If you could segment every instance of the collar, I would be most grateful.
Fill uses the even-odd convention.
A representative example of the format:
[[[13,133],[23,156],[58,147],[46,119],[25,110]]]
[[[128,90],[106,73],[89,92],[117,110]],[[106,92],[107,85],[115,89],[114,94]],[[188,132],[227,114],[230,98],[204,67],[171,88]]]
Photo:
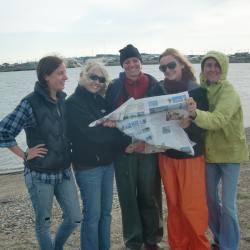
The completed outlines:
[[[41,84],[38,80],[35,84],[34,91],[36,93],[43,97],[45,100],[51,103],[56,104],[58,102],[62,102],[60,101],[65,100],[66,94],[65,92],[61,91],[57,92],[58,101],[57,102],[50,98],[50,96],[49,96],[47,87],[43,84]]]

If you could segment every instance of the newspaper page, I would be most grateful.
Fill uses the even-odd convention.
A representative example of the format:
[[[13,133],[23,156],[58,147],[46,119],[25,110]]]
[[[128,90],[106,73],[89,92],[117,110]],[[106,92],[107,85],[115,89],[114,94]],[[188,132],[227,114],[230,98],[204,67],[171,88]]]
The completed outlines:
[[[104,121],[108,120],[117,121],[122,120],[124,119],[127,108],[127,107],[129,104],[134,102],[136,100],[133,98],[131,98],[128,100],[115,110],[109,114],[97,120],[96,120],[89,124],[89,127],[93,127],[103,123]]]
[[[193,144],[186,133],[179,125],[179,120],[167,120],[169,115],[166,111],[145,116],[129,118],[125,119],[122,121],[117,122],[117,128],[124,132],[126,134],[137,140],[143,141],[150,145],[154,146],[157,148],[152,147],[152,152],[161,152],[166,150],[170,148],[174,149],[193,155],[194,153],[193,148]],[[146,153],[151,153],[148,149]],[[177,111],[174,112],[179,114]]]
[[[116,127],[126,134],[132,137],[134,141],[141,141],[145,142],[145,149],[142,153],[162,152],[170,148],[174,149],[193,155],[194,153],[193,148],[193,144],[189,139],[186,133],[179,125],[179,120],[188,116],[186,101],[188,98],[188,91],[176,94],[144,98],[136,100],[130,99],[117,109],[108,115],[96,121],[92,122],[89,126],[95,126],[108,119],[111,120],[116,121]]]

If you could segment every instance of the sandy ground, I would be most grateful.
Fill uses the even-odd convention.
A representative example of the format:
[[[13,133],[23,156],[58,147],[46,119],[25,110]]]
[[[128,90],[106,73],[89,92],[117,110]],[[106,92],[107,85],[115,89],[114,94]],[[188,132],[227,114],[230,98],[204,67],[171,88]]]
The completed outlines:
[[[21,173],[17,174],[0,175],[0,203],[1,207],[0,212],[0,250],[31,250],[38,249],[34,231],[34,222],[31,204],[23,180],[23,175]],[[248,162],[241,166],[241,174],[238,189],[238,202],[239,218],[241,230],[241,243],[240,250],[250,250],[250,192],[250,163]],[[114,195],[112,215],[113,219],[112,224],[112,232],[111,236],[112,240],[112,250],[118,250],[123,248],[122,232],[121,227],[121,217],[119,204],[117,195],[115,191]],[[79,250],[79,227],[71,236],[65,246],[65,250]],[[52,233],[54,233],[58,224],[61,219],[60,209],[58,209],[58,204],[55,202],[53,209],[53,218]],[[168,248],[166,240],[166,231],[160,246],[167,250]],[[250,145],[250,129],[247,129],[248,145]],[[167,209],[164,201],[164,217],[166,217]]]

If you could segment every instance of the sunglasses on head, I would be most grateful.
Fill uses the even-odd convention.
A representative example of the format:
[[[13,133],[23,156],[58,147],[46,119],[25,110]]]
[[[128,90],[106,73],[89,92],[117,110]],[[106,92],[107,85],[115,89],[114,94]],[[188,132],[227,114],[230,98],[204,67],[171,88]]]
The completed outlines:
[[[167,68],[170,70],[172,70],[176,68],[177,64],[177,62],[175,61],[173,61],[169,63],[164,65],[160,65],[159,68],[160,71],[164,72],[168,69]]]
[[[93,74],[92,73],[89,77],[89,79],[94,80],[92,81],[97,81],[97,80],[101,83],[105,83],[106,82],[106,78],[105,77],[101,77],[97,75]]]

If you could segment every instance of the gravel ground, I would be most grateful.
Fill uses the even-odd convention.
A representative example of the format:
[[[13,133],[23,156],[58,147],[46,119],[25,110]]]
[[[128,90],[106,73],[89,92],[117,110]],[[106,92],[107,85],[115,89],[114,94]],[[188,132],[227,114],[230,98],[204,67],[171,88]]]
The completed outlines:
[[[0,250],[31,250],[38,249],[37,243],[35,238],[34,223],[31,204],[27,194],[23,179],[22,173],[12,174],[0,175],[0,203],[1,207],[0,212]],[[250,163],[248,162],[242,165],[238,193],[238,202],[239,218],[241,229],[241,243],[240,250],[250,250],[250,221],[249,223],[250,213]],[[112,224],[112,232],[111,236],[112,240],[112,250],[119,250],[123,248],[122,232],[121,227],[121,220],[120,209],[117,194],[115,188],[114,194],[112,215],[113,219]],[[79,227],[71,236],[67,243],[66,242],[65,250],[79,250]],[[54,201],[53,214],[52,233],[55,233],[56,227],[61,219],[60,209],[58,209],[58,204]],[[168,249],[165,235],[161,244],[164,249]],[[248,144],[250,147],[250,128],[246,130],[248,140]],[[165,203],[164,204],[164,217],[166,216],[167,210]]]

